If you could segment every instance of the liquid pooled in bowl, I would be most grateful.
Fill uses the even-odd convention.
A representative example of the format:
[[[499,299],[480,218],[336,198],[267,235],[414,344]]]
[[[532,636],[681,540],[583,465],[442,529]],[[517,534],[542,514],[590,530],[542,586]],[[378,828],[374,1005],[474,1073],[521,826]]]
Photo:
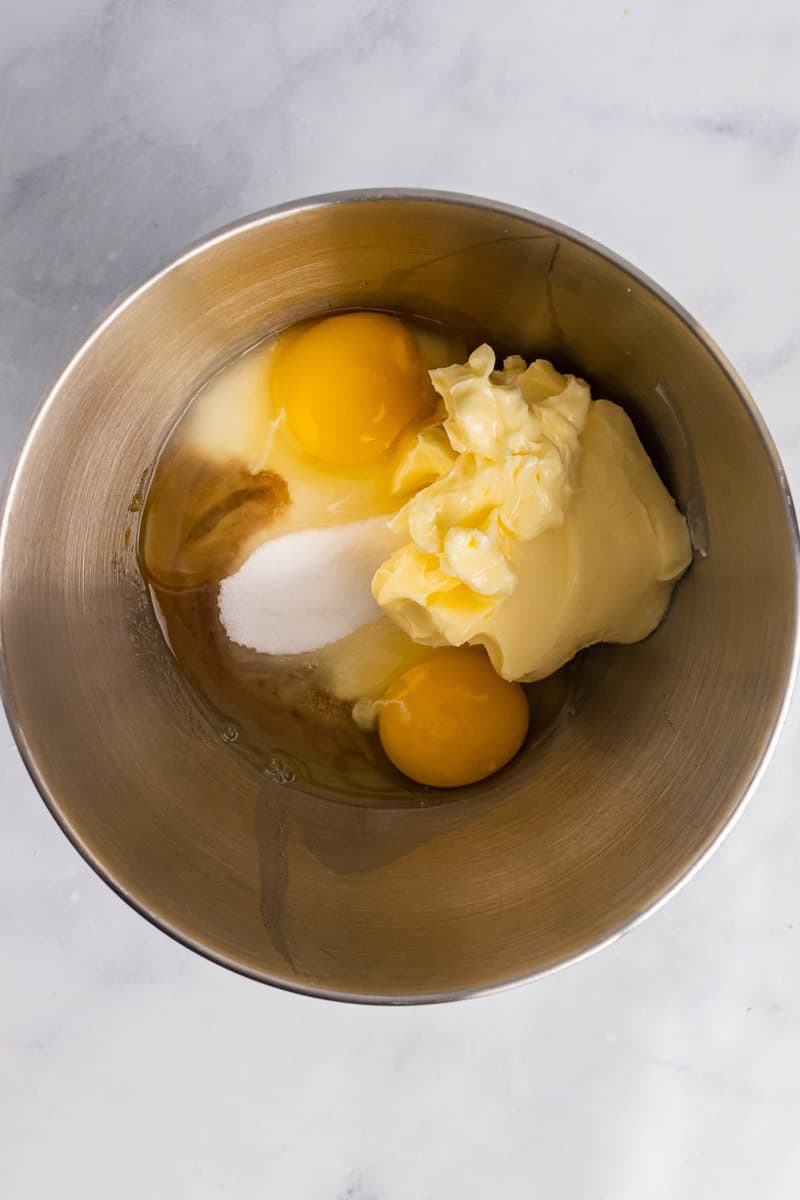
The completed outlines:
[[[196,395],[160,455],[145,505],[139,555],[170,650],[231,742],[267,773],[370,799],[406,789],[396,771],[419,784],[448,788],[480,781],[507,764],[529,736],[544,733],[567,704],[570,675],[564,668],[581,648],[599,640],[634,641],[650,632],[662,617],[673,585],[690,561],[687,529],[621,408],[592,399],[588,385],[540,360],[506,359],[500,370],[486,344],[468,354],[462,339],[438,326],[361,311],[305,322],[229,364]]]

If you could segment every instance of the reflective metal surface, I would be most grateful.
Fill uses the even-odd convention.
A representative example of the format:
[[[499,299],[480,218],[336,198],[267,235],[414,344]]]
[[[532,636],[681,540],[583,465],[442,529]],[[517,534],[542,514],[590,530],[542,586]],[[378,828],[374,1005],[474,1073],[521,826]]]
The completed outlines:
[[[786,484],[770,440],[737,378],[705,336],[671,300],[627,265],[577,235],[540,218],[471,198],[419,193],[367,193],[328,197],[268,212],[211,237],[124,301],[76,356],[38,415],[10,488],[3,526],[1,618],[5,700],[18,744],[46,803],[89,862],[140,911],[191,947],[259,979],[321,995],[389,1002],[444,999],[502,986],[571,961],[629,927],[686,877],[721,836],[756,779],[781,716],[792,674],[797,606],[797,538]],[[197,386],[234,351],[308,314],[355,305],[405,310],[460,325],[473,342],[486,336],[502,351],[537,352],[589,378],[595,390],[625,404],[690,522],[698,554],[662,627],[643,644],[593,649],[582,661],[573,711],[544,743],[530,751],[520,768],[431,808],[370,808],[305,794],[277,772],[261,774],[218,736],[184,686],[163,643],[136,567],[135,544],[142,489],[159,446]]]

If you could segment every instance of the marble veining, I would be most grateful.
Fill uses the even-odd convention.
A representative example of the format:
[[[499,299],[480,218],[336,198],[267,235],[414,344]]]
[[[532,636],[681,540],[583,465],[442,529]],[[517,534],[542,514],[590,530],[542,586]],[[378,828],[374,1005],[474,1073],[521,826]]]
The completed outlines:
[[[775,756],[748,811],[713,860],[679,896],[626,939],[567,972],[491,998],[439,1009],[375,1010],[334,1005],[271,991],[218,969],[175,945],[122,904],[78,858],[36,797],[4,725],[0,737],[0,1194],[12,1200],[166,1197],[323,1200],[552,1200],[794,1200],[800,1179],[800,814],[796,804],[800,707],[795,701]],[[253,209],[305,194],[361,186],[431,186],[485,194],[543,212],[603,241],[650,273],[704,322],[750,385],[774,435],[795,491],[800,487],[800,224],[796,219],[800,184],[800,18],[791,0],[626,0],[527,5],[514,0],[334,0],[28,0],[3,11],[0,67],[0,461],[8,465],[40,394],[113,299],[206,230]]]

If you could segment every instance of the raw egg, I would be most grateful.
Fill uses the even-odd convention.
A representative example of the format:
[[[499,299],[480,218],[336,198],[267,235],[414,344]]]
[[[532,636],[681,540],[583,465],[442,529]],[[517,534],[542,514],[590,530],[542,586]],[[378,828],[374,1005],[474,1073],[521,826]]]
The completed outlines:
[[[529,709],[524,690],[519,684],[505,681],[496,674],[484,650],[476,647],[436,649],[429,658],[406,671],[386,692],[378,717],[378,733],[387,756],[400,771],[419,783],[437,787],[457,787],[482,780],[507,763],[519,749],[525,739],[529,722]]]
[[[273,403],[284,412],[287,428],[304,452],[323,462],[347,467],[373,461],[391,446],[403,429],[432,406],[434,394],[415,340],[400,319],[378,312],[354,312],[326,318],[284,336],[278,346],[272,370]]]

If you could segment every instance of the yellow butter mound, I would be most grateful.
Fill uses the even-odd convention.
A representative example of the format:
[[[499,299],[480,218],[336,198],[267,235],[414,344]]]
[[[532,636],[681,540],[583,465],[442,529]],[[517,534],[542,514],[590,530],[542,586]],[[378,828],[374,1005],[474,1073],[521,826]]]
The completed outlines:
[[[442,404],[436,421],[409,437],[398,452],[394,489],[401,494],[417,489],[392,522],[393,528],[410,539],[377,570],[372,589],[378,603],[415,641],[432,646],[478,643],[485,645],[498,672],[508,679],[540,679],[571,658],[578,649],[597,640],[635,641],[649,633],[662,617],[674,582],[689,564],[691,554],[686,524],[657,475],[624,411],[606,401],[593,402],[586,382],[558,373],[549,362],[511,357],[496,371],[494,351],[482,344],[465,363],[430,372]]]

